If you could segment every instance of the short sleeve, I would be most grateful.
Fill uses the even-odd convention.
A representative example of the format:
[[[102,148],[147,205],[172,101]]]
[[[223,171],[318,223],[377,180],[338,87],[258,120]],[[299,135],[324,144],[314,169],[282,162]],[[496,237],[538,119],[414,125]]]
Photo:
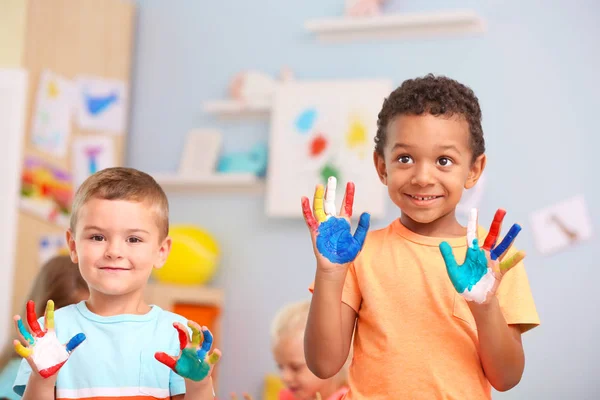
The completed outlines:
[[[29,380],[30,376],[32,372],[31,368],[26,360],[22,359],[18,370],[17,375],[13,384],[13,391],[20,396],[23,396],[26,386]]]
[[[185,379],[180,376],[173,371],[170,371],[169,382],[169,387],[170,395],[173,396],[179,395],[181,394],[185,394],[186,390],[185,385]]]
[[[362,298],[356,274],[355,264],[351,263],[348,269],[343,288],[341,301],[351,307],[354,311],[358,313],[360,306]],[[314,280],[309,287],[309,290],[312,294],[314,290]]]
[[[521,332],[525,332],[539,325],[540,321],[536,308],[523,262],[520,262],[503,276],[497,294],[502,312],[508,324],[520,326]],[[505,257],[508,258],[517,252],[512,248]]]

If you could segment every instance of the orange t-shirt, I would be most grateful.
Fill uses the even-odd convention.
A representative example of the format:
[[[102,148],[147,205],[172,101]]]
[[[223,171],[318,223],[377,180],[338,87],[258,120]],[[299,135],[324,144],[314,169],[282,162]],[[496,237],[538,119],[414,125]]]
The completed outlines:
[[[456,292],[449,278],[438,245],[446,240],[453,248],[457,262],[463,263],[466,251],[466,238],[439,238],[422,236],[408,230],[397,220],[385,228],[369,232],[363,249],[349,269],[344,286],[342,300],[356,311],[358,316],[354,339],[353,356],[349,371],[349,391],[344,400],[415,399],[479,400],[491,398],[491,386],[484,373],[478,353],[478,338],[474,318],[464,298]],[[523,264],[521,263],[505,274],[497,293],[501,309],[508,324],[518,324],[523,332],[539,324],[539,320]],[[484,242],[486,233],[480,226],[478,233],[480,243]],[[517,251],[511,248],[509,255]]]

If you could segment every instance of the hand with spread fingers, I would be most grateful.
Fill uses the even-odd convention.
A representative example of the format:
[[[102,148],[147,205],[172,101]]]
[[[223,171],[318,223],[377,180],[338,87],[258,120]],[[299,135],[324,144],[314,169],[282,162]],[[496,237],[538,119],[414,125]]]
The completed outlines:
[[[214,367],[218,362],[221,355],[220,351],[216,349],[211,352],[213,337],[210,331],[205,327],[201,327],[196,323],[192,321],[188,321],[188,325],[192,332],[192,337],[190,341],[188,329],[182,324],[178,322],[172,324],[178,332],[180,347],[180,354],[174,357],[162,352],[158,352],[154,355],[156,359],[170,368],[176,373],[184,378],[198,382],[204,380],[210,376]]]
[[[337,265],[342,265],[352,262],[361,250],[364,244],[370,223],[370,217],[369,213],[363,213],[360,217],[357,229],[352,236],[350,221],[354,199],[355,186],[352,182],[348,182],[340,213],[336,215],[335,205],[336,177],[329,177],[326,192],[321,184],[316,186],[313,203],[314,215],[307,197],[302,197],[302,209],[305,221],[310,231],[315,253],[320,265],[335,269]]]
[[[26,329],[20,316],[14,316],[15,326],[19,334],[21,341],[14,339],[14,346],[17,353],[22,357],[26,359],[33,371],[37,372],[41,377],[46,378],[50,377],[56,374],[68,360],[72,353],[86,338],[84,334],[80,333],[72,337],[67,344],[60,343],[56,335],[55,329],[54,312],[54,303],[51,299],[47,302],[44,321],[45,328],[41,329],[35,310],[35,303],[31,300],[26,304],[27,320],[31,333]]]
[[[482,304],[486,303],[495,295],[503,275],[525,258],[524,251],[519,251],[507,259],[505,257],[521,229],[520,225],[514,224],[501,242],[496,246],[502,223],[506,212],[501,209],[497,210],[487,236],[482,247],[480,249],[477,237],[477,210],[473,209],[470,214],[467,229],[467,239],[468,245],[465,260],[462,265],[457,265],[451,246],[446,242],[442,242],[439,246],[442,256],[446,265],[448,274],[455,288],[466,300]]]

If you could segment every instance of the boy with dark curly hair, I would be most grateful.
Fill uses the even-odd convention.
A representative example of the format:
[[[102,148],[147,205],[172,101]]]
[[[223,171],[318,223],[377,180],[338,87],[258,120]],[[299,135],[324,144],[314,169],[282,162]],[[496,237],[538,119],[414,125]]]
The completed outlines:
[[[407,80],[384,101],[378,120],[374,161],[377,172],[391,199],[401,212],[401,216],[384,229],[368,232],[368,215],[362,215],[355,236],[348,235],[354,186],[349,182],[339,218],[323,211],[324,190],[322,184],[316,187],[313,216],[307,198],[303,198],[303,212],[312,237],[317,264],[311,307],[305,334],[305,354],[309,368],[320,378],[332,377],[344,364],[352,344],[354,353],[349,372],[349,392],[344,399],[491,399],[491,386],[500,391],[509,390],[520,381],[524,368],[524,353],[520,335],[540,323],[522,261],[524,254],[510,247],[520,228],[515,224],[505,239],[496,247],[496,240],[505,211],[498,211],[488,235],[477,223],[475,210],[467,228],[457,222],[455,210],[463,191],[475,185],[486,165],[485,146],[478,100],[472,90],[455,80],[431,74],[421,78]],[[479,249],[477,240],[486,236],[485,244]],[[321,245],[327,235],[327,246]],[[329,256],[333,250],[338,258]]]

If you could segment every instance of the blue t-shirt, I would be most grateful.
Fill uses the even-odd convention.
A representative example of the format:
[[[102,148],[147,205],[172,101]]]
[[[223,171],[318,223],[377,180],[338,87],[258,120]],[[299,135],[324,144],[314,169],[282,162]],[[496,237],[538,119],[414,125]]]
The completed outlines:
[[[154,354],[159,351],[172,355],[178,355],[180,350],[177,331],[173,326],[173,322],[181,322],[185,326],[188,320],[154,305],[146,315],[133,315],[127,314],[105,317],[91,313],[84,301],[74,305],[67,306],[55,311],[55,330],[60,343],[66,343],[75,335],[83,331],[87,339],[75,349],[68,360],[58,373],[56,388],[56,399],[83,399],[90,400],[98,398],[107,399],[134,395],[136,400],[153,399],[168,399],[173,396],[185,393],[185,380],[154,358]],[[22,395],[32,370],[26,361],[22,360],[13,388],[16,393]]]
[[[5,366],[0,375],[0,398],[7,398],[10,400],[18,400],[22,397],[14,393],[13,389],[13,384],[17,375],[22,357],[18,357],[10,360]]]

